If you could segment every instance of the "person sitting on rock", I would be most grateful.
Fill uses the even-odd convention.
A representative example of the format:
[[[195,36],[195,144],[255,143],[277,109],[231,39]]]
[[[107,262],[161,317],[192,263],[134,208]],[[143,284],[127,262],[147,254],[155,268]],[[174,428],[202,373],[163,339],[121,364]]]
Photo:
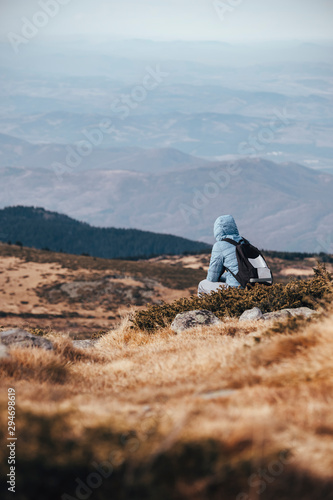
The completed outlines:
[[[221,288],[238,287],[241,285],[232,274],[236,275],[238,272],[238,264],[236,254],[236,247],[225,241],[221,241],[225,238],[228,238],[238,242],[242,240],[235,221],[231,215],[222,215],[215,220],[214,227],[214,235],[216,242],[213,247],[208,271],[207,278],[199,283],[198,290],[198,297],[218,290]],[[226,270],[227,267],[231,272]]]

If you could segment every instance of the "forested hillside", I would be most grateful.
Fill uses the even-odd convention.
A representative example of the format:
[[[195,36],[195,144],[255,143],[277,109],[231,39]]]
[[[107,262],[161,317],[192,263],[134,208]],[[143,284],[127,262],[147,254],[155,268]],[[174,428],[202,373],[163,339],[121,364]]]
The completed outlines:
[[[201,252],[210,249],[209,245],[174,236],[131,229],[101,228],[93,227],[86,223],[77,221],[67,216],[39,208],[31,207],[17,206],[0,209],[0,241],[21,244],[25,246],[76,254],[88,254],[92,256],[106,258],[135,258],[148,257],[166,254],[172,255]]]

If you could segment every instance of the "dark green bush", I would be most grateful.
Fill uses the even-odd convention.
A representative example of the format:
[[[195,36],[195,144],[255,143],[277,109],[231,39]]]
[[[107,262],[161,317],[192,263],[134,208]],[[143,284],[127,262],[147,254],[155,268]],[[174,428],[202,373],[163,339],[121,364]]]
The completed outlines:
[[[136,311],[131,320],[136,327],[142,330],[153,331],[158,328],[168,326],[178,313],[199,309],[208,309],[221,319],[226,316],[238,317],[246,310],[255,307],[259,307],[263,313],[280,310],[286,308],[294,308],[304,306],[314,308],[320,304],[331,301],[333,294],[332,276],[327,271],[324,265],[318,262],[317,268],[314,269],[314,277],[307,280],[294,280],[286,284],[275,284],[269,287],[256,285],[252,288],[243,290],[235,288],[223,289],[200,298],[195,296],[179,299],[169,304],[149,306],[146,310]]]

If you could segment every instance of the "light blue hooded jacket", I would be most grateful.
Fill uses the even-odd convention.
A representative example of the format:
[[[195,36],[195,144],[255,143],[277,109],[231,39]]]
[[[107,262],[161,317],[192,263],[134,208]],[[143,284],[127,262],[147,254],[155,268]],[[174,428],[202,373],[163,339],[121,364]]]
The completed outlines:
[[[236,247],[229,243],[221,240],[225,238],[229,238],[237,242],[243,239],[239,234],[237,226],[234,219],[231,215],[224,215],[217,218],[214,224],[214,237],[216,238],[216,242],[213,246],[207,278],[210,282],[216,282],[220,281],[221,274],[224,273],[223,278],[228,285],[232,287],[241,286],[229,271],[225,272],[225,267],[231,270],[236,275],[238,271],[238,266],[236,254]]]

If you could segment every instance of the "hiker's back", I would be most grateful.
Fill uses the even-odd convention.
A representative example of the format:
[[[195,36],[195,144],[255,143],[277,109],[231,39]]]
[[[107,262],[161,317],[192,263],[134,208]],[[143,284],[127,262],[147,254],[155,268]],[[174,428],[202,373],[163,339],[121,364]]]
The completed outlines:
[[[235,247],[224,241],[217,241],[213,246],[210,266],[208,271],[207,278],[209,281],[216,282],[220,280],[222,273],[227,285],[232,287],[236,287],[240,286],[234,275],[238,274],[238,264]],[[235,242],[241,241],[241,236],[237,235],[231,235]],[[227,267],[229,271],[225,271]]]
[[[199,283],[198,290],[198,295],[214,292],[222,288],[235,287],[245,287],[249,284],[259,283],[272,284],[272,275],[263,257],[257,248],[241,237],[234,219],[231,215],[224,215],[217,218],[214,224],[214,234],[216,242],[213,246],[207,278]]]
[[[225,264],[226,269],[230,272],[240,285],[244,288],[249,285],[260,284],[271,285],[273,282],[273,276],[261,252],[247,240],[243,238],[240,242],[236,242],[232,239],[226,238],[223,240],[234,247],[236,251],[236,257],[238,266],[238,272],[236,273]]]

